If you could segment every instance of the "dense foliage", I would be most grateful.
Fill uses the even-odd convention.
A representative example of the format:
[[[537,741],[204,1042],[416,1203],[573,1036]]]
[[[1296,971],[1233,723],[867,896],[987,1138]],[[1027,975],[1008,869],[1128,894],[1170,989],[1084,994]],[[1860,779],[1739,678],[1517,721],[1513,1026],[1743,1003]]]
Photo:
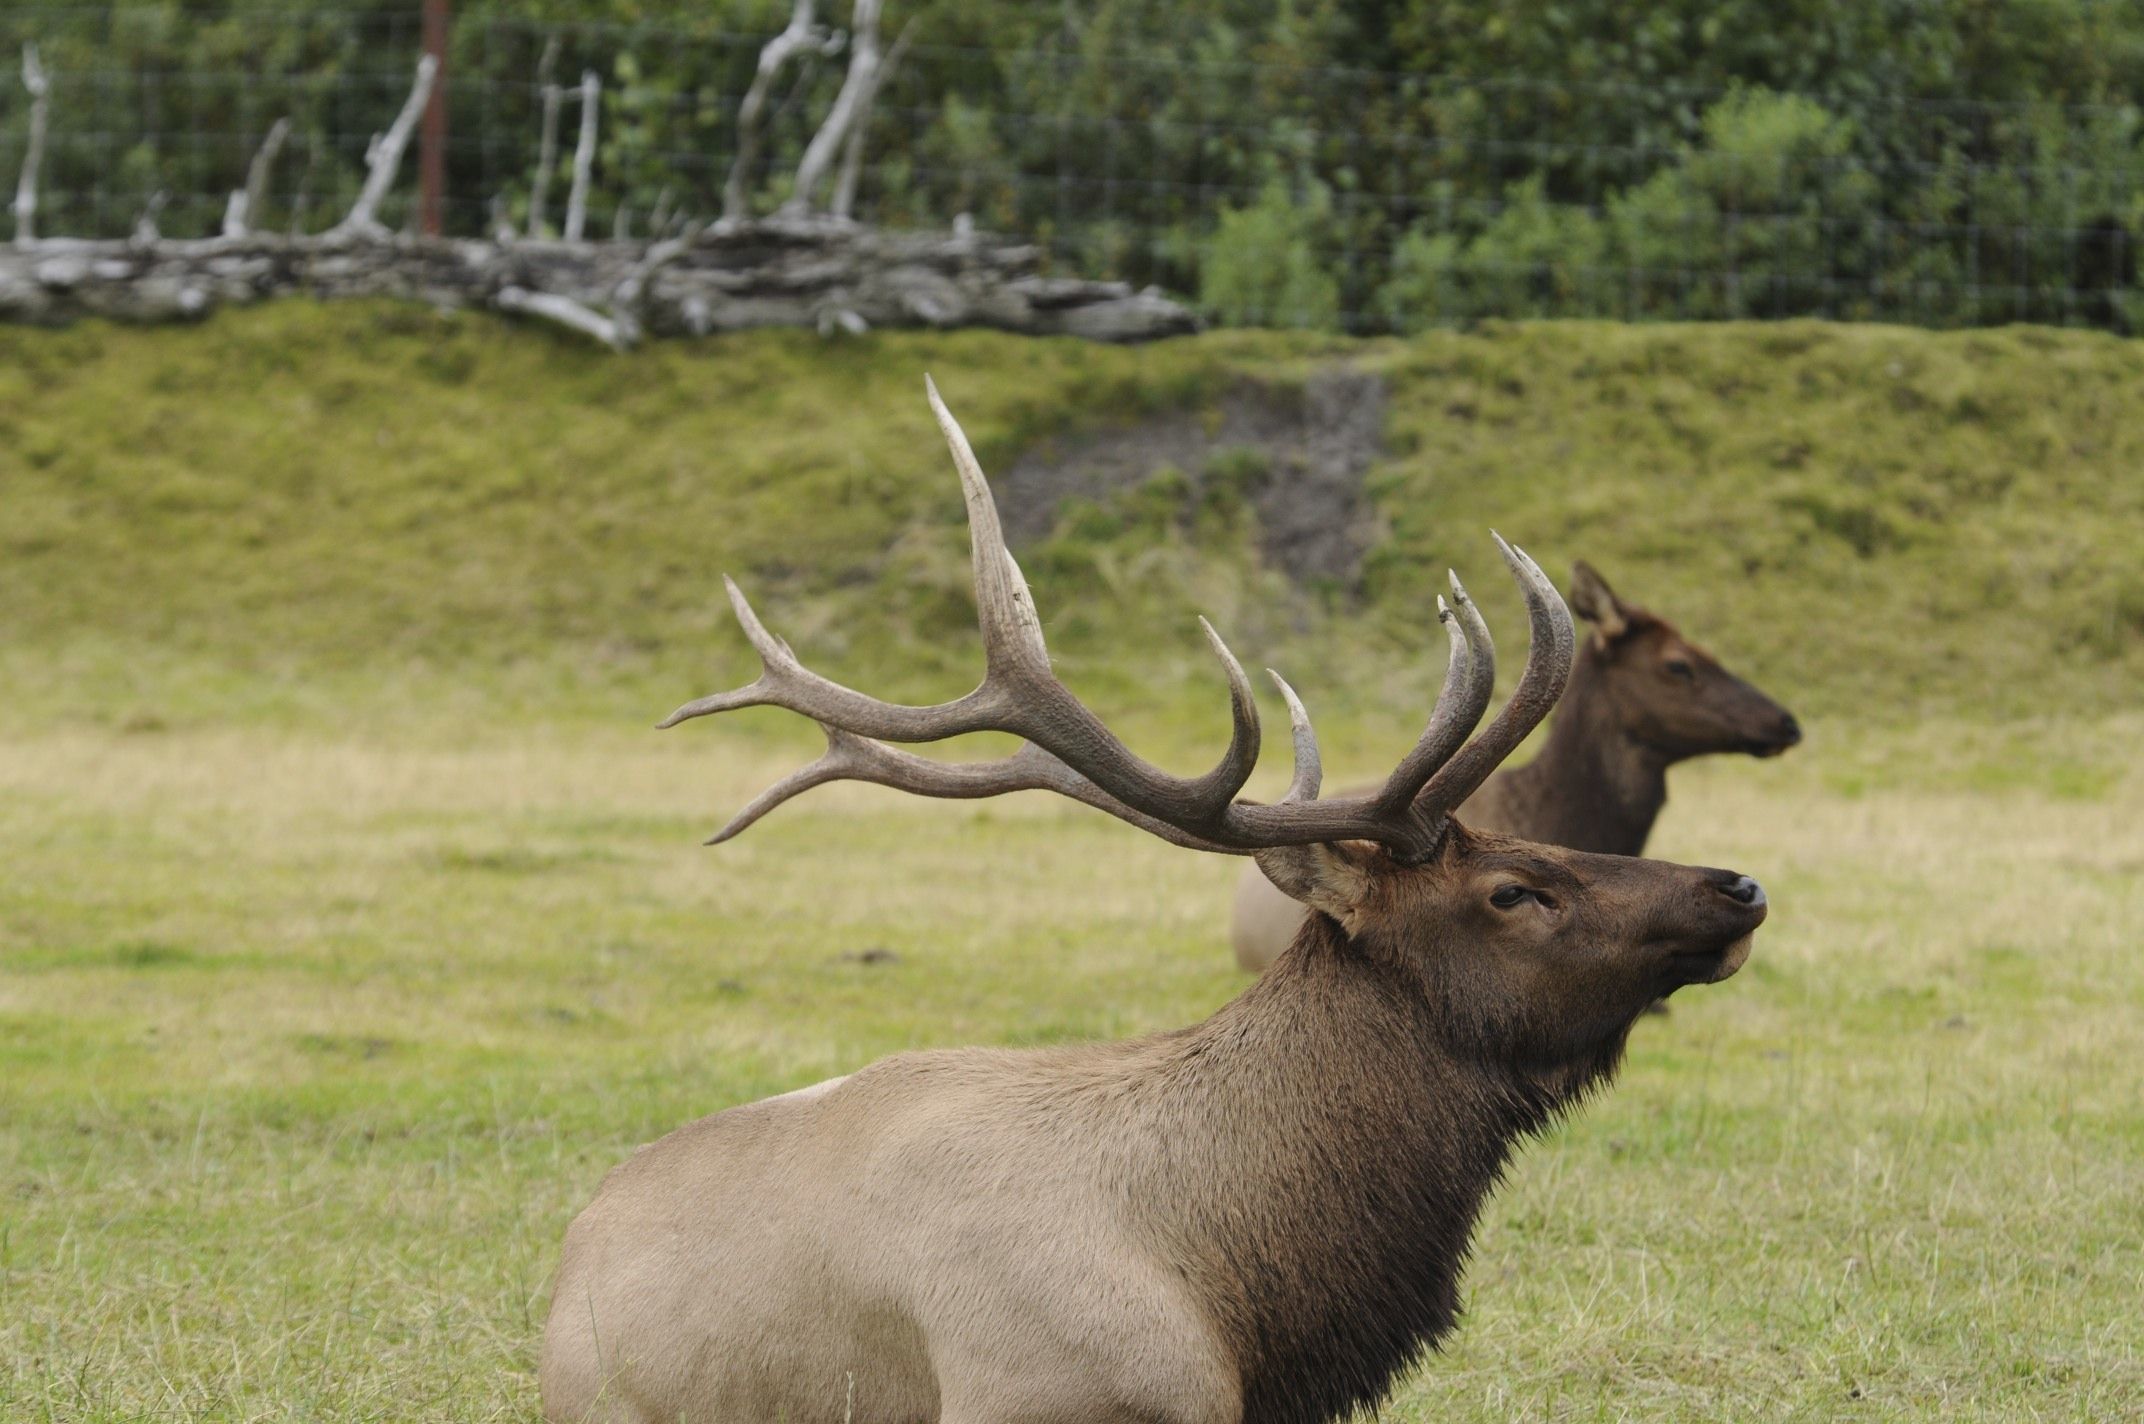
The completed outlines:
[[[1225,322],[1409,329],[1489,314],[1691,317],[1821,315],[1959,325],[2024,319],[2129,328],[2144,191],[2137,93],[2144,92],[2144,5],[2093,0],[1732,0],[1630,8],[1597,0],[1063,0],[891,0],[886,27],[911,41],[876,115],[864,210],[887,221],[943,221],[955,212],[1044,240],[1064,266],[1195,293]],[[0,11],[0,41],[37,36],[56,78],[46,231],[128,231],[153,190],[167,190],[166,232],[210,230],[262,131],[282,112],[298,122],[273,220],[322,226],[353,188],[366,145],[404,91],[419,28],[413,5],[310,7],[263,3]],[[645,226],[651,213],[711,213],[734,147],[734,112],[764,38],[787,18],[785,0],[607,0],[522,4],[466,0],[454,20],[451,190],[459,230],[523,214],[536,163],[541,58],[551,41],[560,84],[591,68],[604,82],[595,222]],[[769,206],[842,75],[839,55],[818,60],[782,101],[761,198]],[[25,119],[13,84],[0,111],[0,172],[12,172]],[[564,169],[578,115],[568,99],[557,163]]]

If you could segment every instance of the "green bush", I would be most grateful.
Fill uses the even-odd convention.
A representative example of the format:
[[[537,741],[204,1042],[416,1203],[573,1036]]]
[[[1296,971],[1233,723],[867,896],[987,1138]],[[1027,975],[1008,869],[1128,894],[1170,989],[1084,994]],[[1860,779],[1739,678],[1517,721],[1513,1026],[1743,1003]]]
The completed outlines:
[[[1407,233],[1394,252],[1391,277],[1378,295],[1378,316],[1397,331],[1413,333],[1441,322],[1486,317],[1532,317],[1612,311],[1613,296],[1603,288],[1616,278],[1603,269],[1608,257],[1601,223],[1586,209],[1552,204],[1545,195],[1543,178],[1537,174],[1517,184],[1502,212],[1477,237],[1463,243],[1454,233]]]
[[[1821,312],[1835,305],[1840,289],[1866,284],[1870,273],[1869,231],[1877,214],[1879,187],[1854,155],[1854,126],[1806,97],[1738,89],[1704,112],[1700,140],[1643,183],[1610,198],[1604,214],[1550,199],[1544,174],[1534,173],[1507,190],[1501,211],[1472,237],[1418,229],[1400,240],[1376,306],[1379,318],[1399,331],[1414,332],[1442,321],[1575,315],[1699,318],[1774,317]]]
[[[1199,273],[1199,300],[1207,314],[1223,324],[1283,328],[1327,328],[1337,324],[1340,306],[1339,283],[1327,269],[1318,250],[1320,231],[1331,212],[1330,193],[1320,183],[1307,183],[1299,196],[1284,181],[1272,180],[1251,207],[1223,209]]]
[[[1859,248],[1876,206],[1877,186],[1853,155],[1854,127],[1807,97],[1744,89],[1730,94],[1705,113],[1702,139],[1675,164],[1610,203],[1608,220],[1615,259],[1627,268],[1643,314],[1714,318],[1806,314],[1824,310],[1830,284],[1864,275]]]

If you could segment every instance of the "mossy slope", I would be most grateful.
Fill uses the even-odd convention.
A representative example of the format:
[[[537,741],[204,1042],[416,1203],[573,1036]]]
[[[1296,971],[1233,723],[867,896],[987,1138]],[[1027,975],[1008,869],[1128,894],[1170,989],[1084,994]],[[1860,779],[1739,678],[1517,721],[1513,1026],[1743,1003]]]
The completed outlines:
[[[949,692],[974,662],[957,491],[919,390],[931,370],[993,468],[1044,435],[1171,409],[1197,419],[1234,380],[1287,383],[1320,362],[1351,360],[1388,376],[1392,454],[1370,476],[1384,531],[1355,590],[1296,590],[1257,563],[1251,517],[1223,481],[1159,485],[1068,516],[1027,562],[1065,665],[1103,700],[1204,708],[1213,695],[1189,606],[1215,614],[1247,659],[1286,659],[1327,701],[1384,720],[1414,715],[1431,677],[1422,614],[1447,562],[1468,573],[1515,652],[1514,614],[1483,533],[1497,526],[1558,569],[1582,555],[1814,712],[2018,712],[2121,705],[2144,663],[2144,432],[2124,418],[2144,394],[2144,348],[2101,336],[2033,330],[1947,334],[1809,324],[1673,327],[1542,323],[1376,344],[1232,333],[1130,350],[968,333],[831,341],[779,332],[607,356],[537,331],[406,308],[285,304],[182,330],[0,331],[0,599],[16,718],[392,714],[405,704],[631,716],[749,666],[719,591],[724,570],[745,580],[773,622],[828,669],[910,695]]]

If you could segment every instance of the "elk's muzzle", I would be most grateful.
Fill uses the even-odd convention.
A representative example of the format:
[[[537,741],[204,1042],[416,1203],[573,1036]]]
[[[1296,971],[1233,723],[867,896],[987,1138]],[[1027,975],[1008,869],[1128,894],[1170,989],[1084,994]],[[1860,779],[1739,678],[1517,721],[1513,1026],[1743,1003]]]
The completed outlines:
[[[1754,932],[1768,916],[1768,898],[1761,884],[1745,874],[1729,870],[1704,870],[1698,915],[1700,923],[1690,926],[1693,932],[1670,957],[1671,970],[1680,984],[1716,983],[1733,975],[1748,960]]]

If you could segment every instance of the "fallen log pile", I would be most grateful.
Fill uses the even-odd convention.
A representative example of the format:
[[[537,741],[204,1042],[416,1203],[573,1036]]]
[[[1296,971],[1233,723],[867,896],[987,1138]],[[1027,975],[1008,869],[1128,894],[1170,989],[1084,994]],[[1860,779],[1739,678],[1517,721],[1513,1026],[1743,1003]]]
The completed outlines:
[[[99,240],[48,238],[0,250],[0,321],[54,324],[89,316],[142,324],[199,319],[215,309],[290,296],[404,298],[447,308],[485,308],[553,321],[620,349],[649,336],[701,335],[766,326],[808,327],[828,333],[882,328],[971,326],[1117,342],[1143,341],[1192,331],[1197,321],[1187,309],[1152,291],[1136,292],[1124,284],[1039,275],[1040,253],[1033,245],[970,231],[898,234],[820,216],[715,223],[692,235],[656,241],[483,240],[382,235],[351,231],[288,238],[257,232],[201,239]]]
[[[550,235],[544,206],[565,90],[551,80],[552,48],[540,68],[544,107],[541,156],[526,212],[527,236],[516,231],[497,199],[490,238],[397,234],[378,217],[441,72],[435,55],[418,58],[410,91],[391,125],[368,145],[365,181],[347,214],[325,232],[275,234],[259,224],[272,169],[291,128],[287,118],[272,125],[227,207],[219,236],[167,239],[156,226],[165,195],[154,195],[127,239],[45,236],[38,229],[38,197],[51,87],[34,43],[23,47],[23,87],[31,101],[26,146],[13,204],[14,244],[0,251],[0,322],[58,324],[89,316],[140,324],[194,320],[220,308],[286,297],[409,299],[451,309],[480,308],[546,321],[622,350],[649,336],[702,335],[766,326],[808,327],[829,334],[887,327],[979,327],[1116,342],[1143,341],[1195,330],[1194,314],[1152,290],[1137,293],[1123,283],[1042,275],[1040,249],[1012,238],[975,232],[963,216],[949,232],[891,232],[852,220],[866,113],[907,38],[882,55],[877,38],[881,0],[854,0],[848,79],[805,153],[788,197],[770,217],[750,216],[761,112],[774,76],[800,53],[840,47],[815,21],[815,0],[795,0],[791,26],[767,45],[740,120],[739,150],[717,222],[658,216],[647,240],[626,237],[623,213],[610,240],[583,238],[602,84],[592,70],[572,92],[582,107],[562,234]],[[832,181],[832,194],[822,211],[817,196]]]

